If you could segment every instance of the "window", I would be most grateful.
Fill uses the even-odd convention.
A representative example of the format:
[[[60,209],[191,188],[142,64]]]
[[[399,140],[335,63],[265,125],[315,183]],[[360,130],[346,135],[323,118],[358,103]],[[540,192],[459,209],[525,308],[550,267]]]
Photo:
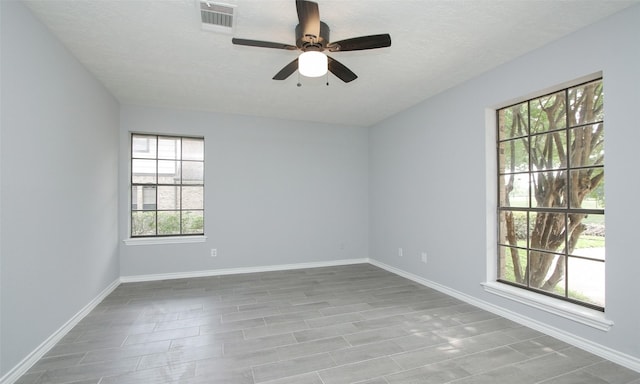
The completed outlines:
[[[498,281],[534,291],[603,311],[605,303],[605,278],[604,117],[603,108],[604,96],[602,79],[598,79],[497,110],[498,191]]]
[[[131,139],[131,237],[146,237],[192,235],[204,235],[204,138],[166,136],[139,134],[132,134]]]

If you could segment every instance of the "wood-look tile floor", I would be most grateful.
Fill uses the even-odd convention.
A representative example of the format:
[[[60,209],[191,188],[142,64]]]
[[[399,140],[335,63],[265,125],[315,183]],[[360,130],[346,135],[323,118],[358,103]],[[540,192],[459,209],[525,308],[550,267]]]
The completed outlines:
[[[386,384],[435,383],[478,384],[579,383],[640,384],[640,374],[550,337],[368,264],[123,284],[114,291],[20,379],[18,383],[126,384],[130,383],[329,384]]]

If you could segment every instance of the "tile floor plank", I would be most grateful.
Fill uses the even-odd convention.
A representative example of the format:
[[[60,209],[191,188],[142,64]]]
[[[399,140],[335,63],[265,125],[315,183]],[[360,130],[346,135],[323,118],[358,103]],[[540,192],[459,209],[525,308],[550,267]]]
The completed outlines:
[[[440,383],[463,384],[640,384],[640,373],[624,368],[558,340],[368,264],[121,284],[24,375],[16,384],[386,384],[419,384]]]

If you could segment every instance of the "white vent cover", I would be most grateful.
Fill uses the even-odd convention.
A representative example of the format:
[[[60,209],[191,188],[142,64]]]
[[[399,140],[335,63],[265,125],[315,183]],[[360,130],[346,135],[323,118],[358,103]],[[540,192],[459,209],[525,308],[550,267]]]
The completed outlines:
[[[232,33],[235,23],[235,6],[233,5],[217,3],[210,1],[200,0],[200,12],[202,27],[205,30],[220,32]]]

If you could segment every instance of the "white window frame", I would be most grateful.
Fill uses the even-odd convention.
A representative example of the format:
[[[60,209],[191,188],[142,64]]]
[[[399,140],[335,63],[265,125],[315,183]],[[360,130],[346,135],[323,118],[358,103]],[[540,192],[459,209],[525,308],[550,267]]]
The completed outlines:
[[[131,187],[131,178],[132,166],[131,162],[132,156],[131,152],[132,148],[132,139],[133,135],[146,135],[162,137],[173,137],[205,139],[201,136],[177,135],[171,134],[144,132],[128,132],[127,173],[127,234],[127,238],[122,240],[125,245],[133,246],[144,245],[180,244],[183,243],[201,243],[207,241],[206,230],[204,234],[186,235],[181,235],[138,237],[131,237],[131,208],[132,204]],[[205,155],[205,163],[206,161],[206,153]]]
[[[494,106],[485,109],[485,155],[486,185],[486,205],[485,209],[486,225],[486,280],[480,284],[487,293],[555,315],[605,332],[609,331],[614,324],[612,320],[608,319],[605,312],[583,306],[552,297],[498,282],[497,247],[497,230],[498,214],[496,208],[498,204],[497,198],[498,194],[496,178],[497,173],[497,153],[496,148],[497,134],[496,130],[497,118],[497,110],[503,106],[513,104],[534,98],[538,95],[548,93],[573,86],[603,77],[601,72],[569,82]]]

